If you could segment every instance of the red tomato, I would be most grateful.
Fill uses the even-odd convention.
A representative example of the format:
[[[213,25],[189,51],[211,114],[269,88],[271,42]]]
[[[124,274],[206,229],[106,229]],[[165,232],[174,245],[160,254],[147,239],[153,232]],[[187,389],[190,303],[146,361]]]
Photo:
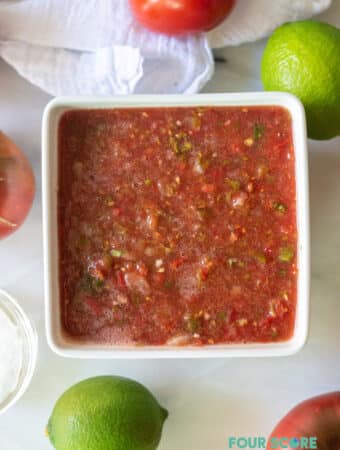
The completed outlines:
[[[176,35],[207,31],[213,29],[229,15],[236,0],[130,0],[131,7],[138,21],[148,28],[154,31],[172,35]]]
[[[0,131],[0,239],[3,238],[18,229],[26,217],[31,207],[34,198],[35,188],[34,176],[30,164],[24,155],[10,139]]]
[[[274,448],[272,439],[288,438],[289,439],[298,439],[300,443],[299,447],[294,446],[294,441],[288,442],[287,449],[299,449],[306,448],[307,442],[303,443],[302,438],[307,438],[317,437],[317,449],[334,450],[339,450],[340,446],[340,391],[315,397],[301,403],[291,410],[276,426],[271,435],[267,445],[268,450]],[[277,447],[275,448],[283,448],[281,446]]]

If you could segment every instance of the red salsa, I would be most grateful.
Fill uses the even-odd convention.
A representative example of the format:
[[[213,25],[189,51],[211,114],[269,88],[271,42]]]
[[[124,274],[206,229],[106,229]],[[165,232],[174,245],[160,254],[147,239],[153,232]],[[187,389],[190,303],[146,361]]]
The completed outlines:
[[[199,107],[98,110],[71,110],[62,116],[59,129],[59,189],[58,196],[60,295],[63,328],[68,335],[87,341],[112,344],[149,345],[199,345],[282,341],[290,338],[294,328],[297,288],[296,249],[297,245],[295,167],[290,114],[283,107]]]

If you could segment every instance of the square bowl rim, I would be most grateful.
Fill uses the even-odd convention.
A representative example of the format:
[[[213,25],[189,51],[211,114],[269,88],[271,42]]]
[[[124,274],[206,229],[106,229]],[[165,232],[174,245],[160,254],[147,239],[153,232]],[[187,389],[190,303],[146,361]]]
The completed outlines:
[[[307,339],[309,327],[310,256],[309,203],[307,138],[304,109],[301,102],[291,94],[279,92],[246,92],[244,93],[176,95],[137,95],[102,97],[56,97],[45,106],[42,123],[42,179],[44,266],[45,316],[45,330],[48,343],[51,349],[60,356],[78,358],[112,359],[183,358],[288,356],[301,350]],[[51,243],[51,237],[57,230],[57,225],[51,216],[51,199],[53,195],[50,180],[54,164],[51,164],[51,134],[53,130],[53,120],[55,121],[54,132],[59,121],[55,116],[69,109],[104,109],[144,107],[160,107],[175,107],[206,106],[241,106],[245,107],[258,106],[280,106],[286,108],[291,115],[295,160],[295,166],[298,238],[298,294],[294,332],[289,340],[272,343],[222,344],[197,347],[140,346],[142,347],[101,346],[69,341],[62,337],[60,315],[56,318],[53,311],[59,298],[52,285],[53,277],[53,265],[57,266],[52,256],[57,254],[56,248]]]

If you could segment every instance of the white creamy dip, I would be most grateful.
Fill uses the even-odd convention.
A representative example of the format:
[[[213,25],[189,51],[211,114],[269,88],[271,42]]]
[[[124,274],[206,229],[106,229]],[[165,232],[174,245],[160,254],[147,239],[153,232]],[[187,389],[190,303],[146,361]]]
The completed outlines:
[[[0,308],[0,405],[4,402],[17,387],[23,360],[23,340],[19,329]]]

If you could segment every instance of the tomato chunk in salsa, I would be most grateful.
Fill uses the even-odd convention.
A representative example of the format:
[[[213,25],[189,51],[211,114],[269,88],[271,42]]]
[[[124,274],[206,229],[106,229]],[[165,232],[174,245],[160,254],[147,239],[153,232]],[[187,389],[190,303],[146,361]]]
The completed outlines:
[[[282,341],[290,338],[294,327],[297,291],[297,245],[295,163],[290,113],[279,106],[261,107],[198,107],[95,110],[72,110],[63,114],[59,127],[59,186],[58,199],[60,292],[62,321],[65,332],[73,338],[112,345],[202,345]]]

